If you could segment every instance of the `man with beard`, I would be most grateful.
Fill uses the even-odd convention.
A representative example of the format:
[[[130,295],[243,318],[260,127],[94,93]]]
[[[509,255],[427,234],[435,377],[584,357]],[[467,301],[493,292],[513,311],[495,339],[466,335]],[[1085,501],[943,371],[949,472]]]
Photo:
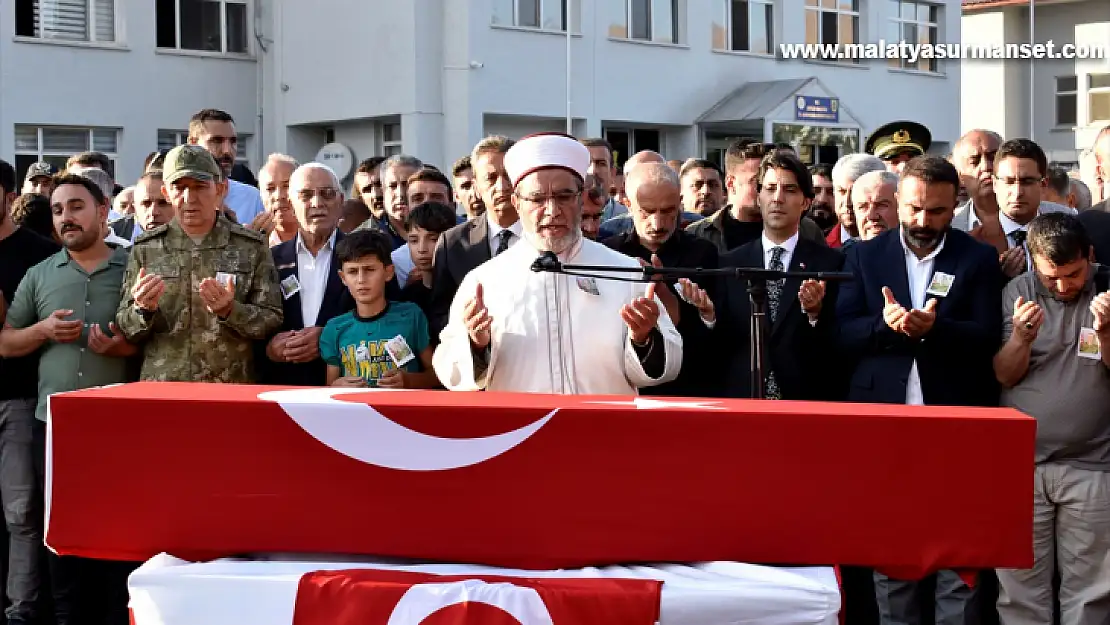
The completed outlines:
[[[898,206],[897,197],[898,175],[888,171],[872,171],[861,176],[853,183],[851,194],[854,217],[862,241],[868,241],[887,231],[898,227]]]
[[[404,245],[406,241],[404,225],[410,206],[408,202],[408,179],[424,167],[423,163],[417,158],[406,155],[396,155],[386,159],[380,166],[383,193],[384,211],[381,217],[372,216],[355,230],[376,229],[390,236],[394,250]]]
[[[590,165],[587,173],[597,178],[607,193],[618,188],[623,189],[623,175],[618,184],[612,146],[608,141],[602,138],[587,138],[580,141],[587,147],[590,153]],[[627,207],[615,197],[609,196],[604,206],[601,219],[603,223],[613,218],[627,213]]]
[[[514,144],[513,140],[498,134],[481,139],[471,152],[471,162],[475,177],[475,188],[487,209],[483,214],[447,231],[438,239],[434,259],[432,289],[428,319],[432,345],[438,342],[440,333],[447,323],[450,310],[459,285],[468,273],[483,263],[504,252],[520,241],[522,229],[512,194],[512,187],[504,166],[505,155]]]
[[[452,174],[454,191],[456,203],[464,209],[467,219],[472,219],[485,212],[485,205],[474,184],[474,174],[470,156],[468,155],[457,160],[452,167]]]
[[[729,203],[711,216],[689,225],[686,230],[692,234],[708,240],[717,246],[719,253],[723,254],[744,244],[759,239],[763,229],[761,213],[758,203],[758,176],[762,159],[777,150],[773,144],[763,144],[753,140],[741,140],[730,144],[725,156],[725,187]],[[803,216],[799,231],[801,237],[824,243],[825,235],[815,222]]]
[[[387,158],[376,156],[365,159],[358,164],[354,178],[352,197],[361,200],[373,216],[379,219],[384,219],[384,192],[381,180],[380,166]]]
[[[597,240],[599,235],[602,216],[605,205],[610,198],[597,177],[587,173],[584,185],[582,220],[582,232],[585,237],[591,240]]]
[[[282,154],[270,154],[266,163],[259,171],[258,179],[260,195],[266,210],[272,217],[271,224],[272,230],[269,234],[268,244],[272,247],[291,240],[296,237],[299,227],[298,219],[293,209],[290,193],[290,178],[299,165],[292,157]]]
[[[766,358],[762,394],[765,399],[816,400],[832,401],[843,398],[841,376],[835,375],[835,287],[820,281],[792,279],[767,282]],[[791,152],[780,151],[764,157],[759,174],[759,202],[762,213],[763,232],[760,238],[721,256],[721,265],[728,267],[749,267],[781,271],[839,271],[843,263],[843,255],[817,242],[799,238],[800,221],[813,195],[812,178],[804,164]],[[719,362],[715,367],[722,378],[716,394],[729,397],[752,397],[751,378],[751,310],[747,281],[725,278],[719,286],[719,324],[714,331],[714,344]]]
[[[847,399],[852,402],[955,406],[996,406],[998,393],[991,362],[1003,327],[997,311],[1001,309],[1001,278],[995,251],[964,232],[950,228],[960,182],[956,169],[943,158],[924,156],[908,161],[903,170],[898,191],[900,227],[848,248],[845,269],[856,278],[841,285],[837,308],[841,353],[854,364]],[[936,622],[948,625],[977,623],[976,589],[966,585],[954,571],[940,571],[935,577]],[[922,623],[918,582],[900,581],[875,572],[876,599],[883,623]]]
[[[262,379],[268,384],[322,386],[326,384],[326,366],[319,353],[319,336],[328,321],[353,309],[355,304],[347,288],[342,284],[336,256],[336,246],[344,237],[337,229],[343,198],[340,183],[333,170],[320,163],[308,163],[295,169],[288,178],[288,194],[291,198],[291,210],[299,225],[298,234],[294,238],[271,248],[283,299],[282,326],[266,345]]]
[[[22,189],[22,193],[34,193],[45,197],[50,198],[53,188],[53,178],[57,171],[55,167],[49,163],[44,161],[39,161],[32,164],[28,169],[26,173]]]
[[[1032,567],[1024,570],[999,569],[998,616],[1003,625],[1034,623],[1110,623],[1110,536],[1104,529],[1110,514],[1110,309],[1110,275],[1089,260],[1091,242],[1078,219],[1065,213],[1042,214],[1029,224],[1027,242],[1035,268],[1008,283],[1002,296],[1003,345],[994,359],[995,374],[1004,388],[1000,404],[1032,416],[1037,420],[1033,490]],[[1059,571],[1059,590],[1054,587],[1054,571]]]
[[[258,188],[229,179],[237,153],[238,138],[234,120],[227,112],[216,109],[205,109],[194,114],[189,123],[187,143],[201,146],[211,153],[221,169],[227,188],[223,203],[234,215],[235,220],[251,229],[258,229],[262,226],[254,224],[254,220],[265,211]]]
[[[873,171],[885,171],[886,167],[882,161],[876,157],[865,154],[851,154],[840,158],[832,170],[832,180],[834,188],[834,211],[838,220],[838,226],[826,234],[826,243],[833,248],[839,248],[860,235],[855,219],[851,199],[853,186],[857,179],[866,173]]]
[[[679,174],[681,182],[682,203],[684,212],[698,215],[697,219],[713,216],[724,204],[724,197],[721,171],[713,162],[702,159],[689,159],[681,167]]]
[[[128,263],[124,294],[115,320],[128,340],[143,345],[143,361],[140,376],[142,380],[240,383],[256,383],[253,342],[266,339],[282,325],[282,300],[272,256],[261,233],[244,228],[219,216],[221,199],[228,188],[223,171],[209,152],[197,145],[177,146],[166,155],[163,170],[164,192],[174,209],[176,219],[137,238]]]
[[[466,275],[451,305],[450,318],[434,356],[434,369],[447,389],[531,392],[554,394],[635,395],[638,388],[656,385],[676,379],[682,362],[682,340],[655,294],[655,286],[534,271],[530,268],[541,254],[551,254],[566,263],[628,268],[629,275],[641,274],[639,262],[593,241],[583,239],[580,228],[583,184],[591,160],[588,149],[566,134],[543,134],[523,138],[504,155],[504,167],[510,178],[513,206],[520,211],[524,240]],[[483,178],[475,158],[476,174]]]
[[[0,495],[5,503],[4,518],[7,529],[7,595],[9,602],[5,617],[15,622],[34,623],[41,579],[39,551],[43,543],[43,515],[37,512],[38,505],[35,493],[36,476],[32,440],[42,438],[45,424],[35,418],[38,390],[39,352],[31,350],[22,358],[4,354],[0,361],[0,461]],[[0,159],[0,323],[27,271],[59,250],[58,245],[13,222],[9,209],[18,192],[16,172],[10,163]]]
[[[119,301],[128,254],[124,248],[111,248],[100,235],[110,207],[101,187],[81,176],[69,174],[56,178],[51,203],[55,229],[59,234],[65,248],[28,271],[16,292],[4,328],[0,333],[0,355],[9,358],[39,352],[37,419],[44,425],[47,418],[47,400],[51,394],[130,381],[126,359],[136,353],[136,347],[126,341],[113,322]],[[126,578],[137,564],[50,555],[56,622],[128,623]],[[33,429],[38,484],[44,483],[45,428],[41,425]],[[34,622],[15,611],[9,613],[9,621]]]
[[[634,230],[606,239],[603,243],[616,251],[644,262],[669,267],[716,269],[718,253],[712,244],[687,233],[679,227],[681,196],[679,177],[668,164],[651,163],[640,165],[628,173],[625,183],[630,202],[629,214],[634,224]],[[645,395],[688,396],[708,396],[713,390],[714,369],[709,347],[710,327],[716,318],[711,297],[710,278],[696,282],[684,279],[677,281],[665,279],[656,292],[667,307],[682,339],[684,356],[680,374],[675,381],[643,389]],[[708,286],[710,295],[703,289]]]
[[[835,203],[834,186],[832,180],[832,168],[826,164],[819,164],[811,167],[810,172],[815,194],[808,210],[807,214],[823,231],[827,235],[839,224],[835,211]]]

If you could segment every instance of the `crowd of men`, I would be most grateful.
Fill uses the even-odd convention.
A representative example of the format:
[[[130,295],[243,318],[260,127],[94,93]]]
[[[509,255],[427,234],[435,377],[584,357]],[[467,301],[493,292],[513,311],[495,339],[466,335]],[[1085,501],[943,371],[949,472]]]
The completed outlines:
[[[632,154],[618,170],[608,142],[557,135],[485,138],[446,172],[407,155],[362,160],[348,189],[327,166],[273,153],[247,183],[235,168],[236,129],[231,115],[209,108],[191,118],[187,145],[152,153],[132,186],[118,185],[105,155],[77,154],[60,173],[47,163],[34,163],[19,181],[10,165],[0,160],[0,372],[0,487],[7,531],[7,623],[127,623],[125,576],[136,565],[57,556],[43,552],[43,480],[47,399],[52,393],[138,380],[718,397],[1015,407],[1038,420],[1032,569],[983,572],[983,584],[970,585],[946,570],[924,584],[851,569],[845,575],[847,623],[979,623],[1080,625],[1110,622],[1110,352],[1100,352],[1101,339],[1110,336],[1110,275],[1097,263],[1110,258],[1110,127],[1098,135],[1084,179],[1050,166],[1037,143],[977,129],[960,138],[949,156],[928,156],[929,130],[905,121],[882,127],[868,139],[867,153],[846,155],[833,165],[806,167],[790,147],[745,140],[729,146],[722,168],[708,160],[668,161],[655,151]],[[765,376],[752,382],[750,283],[733,279],[668,280],[642,284],[534,273],[532,264],[542,252],[567,262],[640,270],[642,266],[850,272],[855,279],[837,284],[792,278],[766,281]]]

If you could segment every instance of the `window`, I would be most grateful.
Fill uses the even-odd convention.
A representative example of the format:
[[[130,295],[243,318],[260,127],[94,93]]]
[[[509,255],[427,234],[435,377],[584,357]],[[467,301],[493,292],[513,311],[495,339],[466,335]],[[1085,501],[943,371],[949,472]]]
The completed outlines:
[[[15,163],[18,179],[22,179],[31,164],[39,160],[51,163],[60,170],[64,168],[69,157],[85,151],[95,151],[103,153],[112,160],[113,170],[118,148],[119,130],[106,128],[40,127],[29,125],[15,125]]]
[[[15,0],[15,15],[16,35],[55,41],[109,43],[116,41],[116,29],[115,0]]]
[[[385,123],[381,125],[382,133],[382,154],[386,157],[402,154],[402,144],[401,123]]]
[[[1056,84],[1055,105],[1056,125],[1068,127],[1077,125],[1078,115],[1078,81],[1076,76],[1058,76],[1055,78]]]
[[[933,45],[938,43],[938,30],[940,7],[929,3],[912,0],[890,0],[891,17],[889,34],[887,40],[895,42],[904,41],[910,44]],[[890,59],[890,65],[896,68],[939,73],[937,58],[920,58],[912,64],[908,58],[896,57]]]
[[[567,0],[494,0],[492,23],[522,27],[556,31],[565,31],[567,20]]]
[[[643,150],[649,150],[662,153],[662,148],[660,131],[652,129],[625,129],[611,128],[605,130],[604,136],[613,148],[613,165],[620,170],[629,156]]]
[[[806,44],[852,44],[859,43],[859,10],[860,0],[805,0]],[[838,58],[833,49],[824,49],[825,60],[849,63],[860,63],[859,59],[847,58]]]
[[[1089,74],[1088,79],[1088,115],[1090,123],[1102,123],[1110,121],[1110,74]]]
[[[774,54],[774,44],[773,0],[720,0],[719,10],[724,22],[714,24],[713,48],[721,50],[743,51],[763,54]]]
[[[627,4],[626,17],[626,22],[623,29],[618,28],[610,32],[616,35],[618,31],[623,38],[664,43],[680,43],[679,30],[680,0],[626,0]]]
[[[156,0],[156,44],[158,48],[237,54],[249,54],[247,0]]]
[[[157,150],[168,150],[187,142],[188,132],[183,130],[159,130],[157,137]],[[250,140],[250,135],[239,133],[236,151],[236,162],[245,166],[250,167],[249,160],[247,153],[247,146]]]

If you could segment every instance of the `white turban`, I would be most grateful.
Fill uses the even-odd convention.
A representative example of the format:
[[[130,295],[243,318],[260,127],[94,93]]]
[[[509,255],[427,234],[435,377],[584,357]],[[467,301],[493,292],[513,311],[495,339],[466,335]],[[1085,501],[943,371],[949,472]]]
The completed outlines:
[[[553,168],[562,168],[574,173],[580,180],[584,180],[590,164],[590,154],[588,148],[569,136],[558,134],[539,134],[526,137],[515,143],[507,152],[504,159],[504,166],[514,188],[529,174],[542,169]]]

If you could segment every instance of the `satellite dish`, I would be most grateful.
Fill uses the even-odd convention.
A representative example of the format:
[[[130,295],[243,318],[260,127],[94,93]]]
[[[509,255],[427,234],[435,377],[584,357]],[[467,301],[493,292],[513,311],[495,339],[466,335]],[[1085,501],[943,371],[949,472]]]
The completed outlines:
[[[321,148],[317,153],[314,160],[317,162],[327,165],[332,169],[340,180],[345,179],[351,172],[354,165],[354,158],[352,150],[344,144],[338,143],[329,143]]]

